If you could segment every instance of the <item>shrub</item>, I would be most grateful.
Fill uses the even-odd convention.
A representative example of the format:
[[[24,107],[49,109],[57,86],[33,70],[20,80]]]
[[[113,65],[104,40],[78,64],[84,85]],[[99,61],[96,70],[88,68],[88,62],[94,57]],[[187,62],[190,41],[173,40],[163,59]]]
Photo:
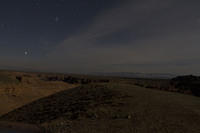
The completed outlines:
[[[171,80],[170,84],[176,88],[182,89],[179,91],[183,92],[181,91],[185,92],[183,91],[188,91],[188,90],[192,92],[192,94],[196,96],[200,96],[200,77],[191,75],[187,76],[180,76],[175,78]]]
[[[20,76],[16,76],[16,79],[20,82],[22,82],[22,77]]]

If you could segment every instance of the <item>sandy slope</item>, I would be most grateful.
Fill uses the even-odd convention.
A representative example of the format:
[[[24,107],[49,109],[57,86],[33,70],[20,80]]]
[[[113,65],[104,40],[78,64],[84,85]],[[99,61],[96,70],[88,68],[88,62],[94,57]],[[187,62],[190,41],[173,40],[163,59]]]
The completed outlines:
[[[1,71],[0,76],[1,80],[0,81],[0,115],[4,114],[14,109],[29,103],[43,97],[51,95],[57,92],[71,88],[78,86],[76,85],[69,84],[59,81],[45,81],[40,79],[36,74],[17,72],[7,72],[2,74],[2,72]],[[16,80],[15,77],[17,76],[21,76],[23,80],[20,82],[14,81]],[[2,80],[5,82],[1,82]]]

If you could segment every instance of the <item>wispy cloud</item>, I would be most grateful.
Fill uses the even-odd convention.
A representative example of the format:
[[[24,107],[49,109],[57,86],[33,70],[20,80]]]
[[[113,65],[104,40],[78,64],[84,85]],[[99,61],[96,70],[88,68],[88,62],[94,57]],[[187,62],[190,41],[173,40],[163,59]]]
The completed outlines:
[[[198,70],[200,65],[198,62],[200,55],[199,51],[200,47],[200,31],[199,14],[200,10],[195,2],[185,2],[177,0],[145,0],[141,1],[138,0],[134,1],[128,1],[118,4],[114,7],[97,14],[95,18],[88,25],[88,27],[84,27],[77,33],[67,37],[63,42],[59,44],[43,58],[39,64],[38,62],[38,67],[48,64],[48,68],[60,71],[75,72],[113,71],[152,72],[165,72],[188,73],[193,73]],[[184,62],[183,66],[180,62]],[[114,64],[121,64],[119,65],[112,65]],[[138,64],[136,65],[129,65],[131,64]]]

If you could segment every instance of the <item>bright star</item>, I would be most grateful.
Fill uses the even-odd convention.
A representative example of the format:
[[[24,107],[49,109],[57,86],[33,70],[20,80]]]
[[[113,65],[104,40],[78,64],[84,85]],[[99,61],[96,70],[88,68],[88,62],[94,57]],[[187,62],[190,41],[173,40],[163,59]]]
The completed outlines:
[[[23,53],[26,55],[28,55],[28,52],[26,51]]]

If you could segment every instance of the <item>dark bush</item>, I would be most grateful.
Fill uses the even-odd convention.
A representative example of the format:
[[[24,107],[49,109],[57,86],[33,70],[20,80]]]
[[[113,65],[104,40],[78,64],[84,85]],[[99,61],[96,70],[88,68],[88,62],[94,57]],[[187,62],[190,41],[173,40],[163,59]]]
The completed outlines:
[[[151,88],[149,89],[155,88],[156,88],[156,87],[149,85],[147,85],[146,88]]]
[[[16,79],[20,82],[22,82],[22,77],[20,76],[16,76]]]
[[[187,76],[180,76],[175,78],[170,81],[170,84],[176,88],[181,89],[178,91],[182,92],[187,91],[191,91],[192,94],[196,96],[200,96],[200,77],[191,75]]]
[[[58,77],[54,76],[52,77],[48,77],[48,81],[58,81]]]
[[[99,82],[104,83],[108,83],[110,81],[106,79],[102,79],[100,80],[99,81]]]
[[[70,76],[66,77],[65,76],[63,82],[70,83],[70,84],[79,83],[78,79]]]

